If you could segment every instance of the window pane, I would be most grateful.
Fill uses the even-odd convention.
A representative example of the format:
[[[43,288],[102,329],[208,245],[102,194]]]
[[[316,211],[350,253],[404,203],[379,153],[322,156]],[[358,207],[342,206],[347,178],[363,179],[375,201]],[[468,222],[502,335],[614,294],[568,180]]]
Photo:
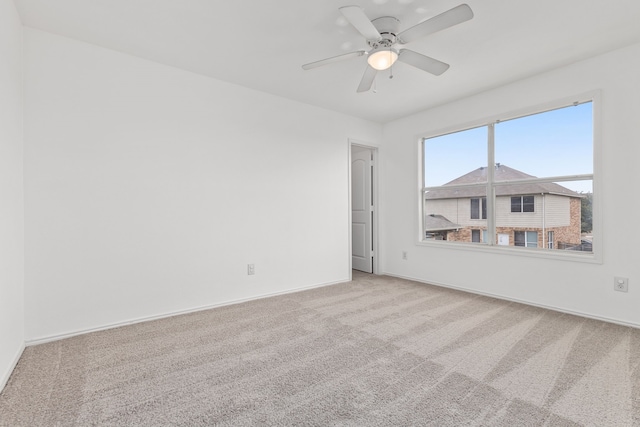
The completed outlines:
[[[514,245],[517,246],[525,246],[525,235],[523,231],[514,231]]]
[[[424,140],[424,186],[429,187],[443,185],[449,183],[467,184],[478,182],[486,182],[487,144],[488,127],[480,127]]]
[[[534,212],[534,196],[523,196],[522,201],[523,199],[522,207],[522,211],[525,212]]]
[[[486,198],[482,198],[482,219],[487,219],[487,200]]]
[[[480,219],[479,214],[480,209],[479,208],[479,203],[480,199],[476,198],[472,198],[470,201],[470,206],[471,212],[470,210],[471,219]]]
[[[593,170],[593,133],[592,102],[587,103],[500,122],[490,125],[423,140],[424,164],[422,175],[425,190],[423,202],[423,226],[425,239],[495,245],[518,246],[547,251],[570,250],[592,252],[591,228],[592,192],[590,179],[568,182],[561,179],[592,178]],[[492,167],[494,179],[491,186],[496,198],[487,200],[488,167]],[[493,213],[495,222],[495,234],[488,235],[488,210]],[[488,153],[495,153],[495,163],[486,165]],[[494,139],[488,133],[489,126],[495,126]],[[551,182],[552,177],[558,177],[559,182]]]
[[[522,210],[522,206],[521,202],[522,200],[521,196],[516,196],[518,197],[511,197],[511,212],[521,212]]]
[[[526,174],[530,177],[551,177],[593,173],[593,135],[592,102],[576,105],[501,122],[495,126],[495,156],[496,162]],[[496,173],[496,180],[500,179]]]

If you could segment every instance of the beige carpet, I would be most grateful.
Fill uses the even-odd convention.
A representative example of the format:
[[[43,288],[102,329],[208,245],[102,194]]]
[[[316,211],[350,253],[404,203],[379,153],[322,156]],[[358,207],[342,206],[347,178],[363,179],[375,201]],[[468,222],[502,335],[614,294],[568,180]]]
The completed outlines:
[[[231,425],[472,426],[640,426],[640,330],[633,329],[508,302],[392,278],[357,274],[352,282],[99,332],[27,348],[0,399],[0,425],[9,426],[103,425],[108,426],[188,426]]]

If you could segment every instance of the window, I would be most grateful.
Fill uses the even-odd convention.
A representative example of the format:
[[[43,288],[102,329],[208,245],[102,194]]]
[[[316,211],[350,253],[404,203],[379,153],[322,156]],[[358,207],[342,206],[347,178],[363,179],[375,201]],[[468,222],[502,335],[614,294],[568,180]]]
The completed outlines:
[[[471,208],[470,219],[487,219],[486,198],[471,198]]]
[[[518,196],[514,197],[511,197],[511,213],[518,212],[534,212],[535,200],[535,196]]]
[[[539,251],[573,251],[592,252],[592,246],[581,243],[592,235],[593,165],[593,101],[585,100],[540,112],[491,122],[484,125],[422,139],[422,236],[437,232],[446,236],[440,244],[468,243],[535,248]]]
[[[472,198],[471,201],[471,207],[470,218],[473,219],[479,219],[480,217],[480,210],[479,205],[480,199],[476,198]],[[473,230],[476,231],[478,230]]]
[[[526,247],[538,247],[538,233],[535,231],[514,231],[514,238],[515,246]]]

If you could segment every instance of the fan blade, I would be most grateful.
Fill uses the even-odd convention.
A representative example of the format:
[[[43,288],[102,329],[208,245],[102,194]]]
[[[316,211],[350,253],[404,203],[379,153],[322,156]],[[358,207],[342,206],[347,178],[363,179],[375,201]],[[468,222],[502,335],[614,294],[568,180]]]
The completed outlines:
[[[362,78],[357,90],[358,93],[369,91],[377,74],[377,70],[368,65]]]
[[[341,10],[340,11],[350,24],[364,36],[368,40],[378,40],[382,37],[375,27],[359,6],[345,6],[338,9]]]
[[[356,57],[363,56],[367,52],[363,50],[360,50],[328,58],[303,65],[302,67],[304,70],[308,70],[312,69],[344,60]]]
[[[399,52],[398,60],[432,74],[438,76],[445,72],[450,66],[448,64],[418,53],[407,49],[401,49]]]
[[[405,44],[417,39],[472,19],[474,15],[470,7],[466,4],[462,4],[416,25],[398,34],[398,39],[401,44]]]

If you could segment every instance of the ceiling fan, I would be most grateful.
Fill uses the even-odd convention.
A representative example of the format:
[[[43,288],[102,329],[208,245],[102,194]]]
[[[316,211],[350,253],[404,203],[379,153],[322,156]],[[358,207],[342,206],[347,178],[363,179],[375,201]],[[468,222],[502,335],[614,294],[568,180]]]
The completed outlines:
[[[367,43],[371,51],[360,50],[309,63],[302,66],[303,70],[308,70],[347,59],[366,55],[368,64],[356,92],[366,92],[370,89],[378,71],[387,70],[398,60],[437,76],[442,74],[449,68],[448,64],[408,49],[396,48],[396,45],[403,45],[422,37],[467,21],[473,18],[473,12],[467,4],[462,4],[405,30],[398,33],[399,21],[396,17],[386,16],[370,20],[359,6],[345,6],[338,9],[348,22],[365,37]]]

